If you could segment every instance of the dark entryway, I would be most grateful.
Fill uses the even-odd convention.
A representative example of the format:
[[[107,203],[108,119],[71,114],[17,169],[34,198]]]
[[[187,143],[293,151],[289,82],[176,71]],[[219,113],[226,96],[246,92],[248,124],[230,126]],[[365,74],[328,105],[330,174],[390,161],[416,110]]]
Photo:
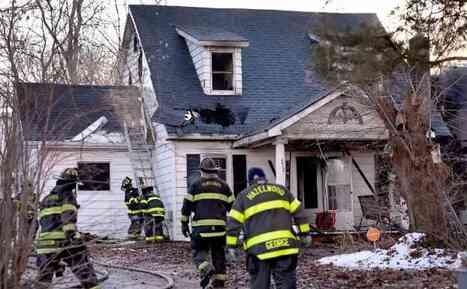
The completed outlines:
[[[319,207],[318,202],[318,183],[319,163],[319,159],[312,157],[297,157],[297,187],[298,197],[300,201],[302,201],[305,209],[316,209]]]

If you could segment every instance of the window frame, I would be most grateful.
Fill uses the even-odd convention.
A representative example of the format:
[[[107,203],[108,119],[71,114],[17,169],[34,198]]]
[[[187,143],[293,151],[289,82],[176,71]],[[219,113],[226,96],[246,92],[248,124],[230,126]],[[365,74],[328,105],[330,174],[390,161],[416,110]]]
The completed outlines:
[[[111,166],[111,162],[109,161],[78,161],[76,167],[77,167],[79,172],[80,166],[80,165],[85,164],[107,164],[108,166],[108,189],[88,190],[79,188],[82,186],[78,185],[78,190],[82,192],[111,192],[112,190],[112,183]]]
[[[236,48],[209,48],[209,75],[210,95],[231,95],[240,94],[237,91],[237,76],[238,72],[235,63],[238,61],[239,53]],[[215,90],[213,87],[213,73],[214,75],[212,59],[215,53],[223,54],[222,53],[226,54],[229,53],[232,55],[232,90]]]
[[[330,158],[327,162],[326,186],[327,202],[328,209],[334,211],[338,211],[347,212],[352,211],[353,202],[352,185],[352,166],[347,157],[337,157],[333,158]],[[342,162],[344,172],[344,176],[342,178],[335,181],[331,180],[329,175],[331,166],[329,161],[337,161],[335,160]],[[339,202],[338,198],[343,194],[338,190],[344,187],[348,187],[349,207],[345,208],[339,208]],[[331,187],[334,187],[335,192],[331,198]],[[335,207],[331,206],[335,204]]]

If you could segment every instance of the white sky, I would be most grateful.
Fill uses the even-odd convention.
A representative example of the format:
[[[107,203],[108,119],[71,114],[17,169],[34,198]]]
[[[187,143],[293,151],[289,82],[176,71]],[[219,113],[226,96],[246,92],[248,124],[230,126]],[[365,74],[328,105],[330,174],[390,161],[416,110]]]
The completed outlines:
[[[177,6],[213,7],[220,8],[242,8],[263,9],[284,10],[307,11],[343,12],[358,13],[376,13],[385,26],[389,29],[397,25],[397,18],[389,16],[391,10],[405,2],[402,0],[331,0],[329,4],[325,6],[325,0],[239,0],[162,0],[162,4]],[[154,4],[157,0],[129,0],[128,2],[133,4]]]

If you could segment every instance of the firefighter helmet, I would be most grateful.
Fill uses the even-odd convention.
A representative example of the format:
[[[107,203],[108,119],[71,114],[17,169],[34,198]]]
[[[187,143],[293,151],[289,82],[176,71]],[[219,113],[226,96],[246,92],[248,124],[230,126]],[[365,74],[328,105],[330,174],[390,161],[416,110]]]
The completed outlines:
[[[210,173],[211,172],[217,172],[219,169],[216,165],[215,161],[213,159],[209,158],[204,158],[201,162],[199,167],[201,171]]]
[[[127,189],[131,189],[132,187],[132,179],[128,176],[124,178],[121,185],[121,190],[124,191]]]
[[[67,181],[71,181],[75,182],[78,181],[79,173],[77,168],[66,168],[62,173],[59,178],[60,180]]]
[[[266,180],[266,176],[264,172],[261,168],[255,167],[251,168],[250,168],[248,172],[248,182],[251,184],[257,183],[261,181],[265,182]]]

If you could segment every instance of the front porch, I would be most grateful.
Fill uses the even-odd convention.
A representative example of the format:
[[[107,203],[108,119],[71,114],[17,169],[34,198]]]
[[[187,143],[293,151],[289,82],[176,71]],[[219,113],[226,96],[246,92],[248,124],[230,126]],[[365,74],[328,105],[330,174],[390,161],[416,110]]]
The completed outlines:
[[[270,150],[274,157],[274,161],[268,161],[269,168],[273,173],[275,182],[289,188],[291,192],[301,200],[312,224],[316,224],[318,215],[324,212],[330,212],[335,215],[335,230],[353,230],[354,226],[360,222],[362,214],[359,202],[358,196],[375,194],[376,170],[375,155],[384,148],[388,135],[382,120],[367,98],[361,95],[355,95],[349,96],[348,91],[337,91],[307,105],[297,112],[293,113],[260,132],[241,139],[234,144],[234,148],[245,148],[255,150]]]

